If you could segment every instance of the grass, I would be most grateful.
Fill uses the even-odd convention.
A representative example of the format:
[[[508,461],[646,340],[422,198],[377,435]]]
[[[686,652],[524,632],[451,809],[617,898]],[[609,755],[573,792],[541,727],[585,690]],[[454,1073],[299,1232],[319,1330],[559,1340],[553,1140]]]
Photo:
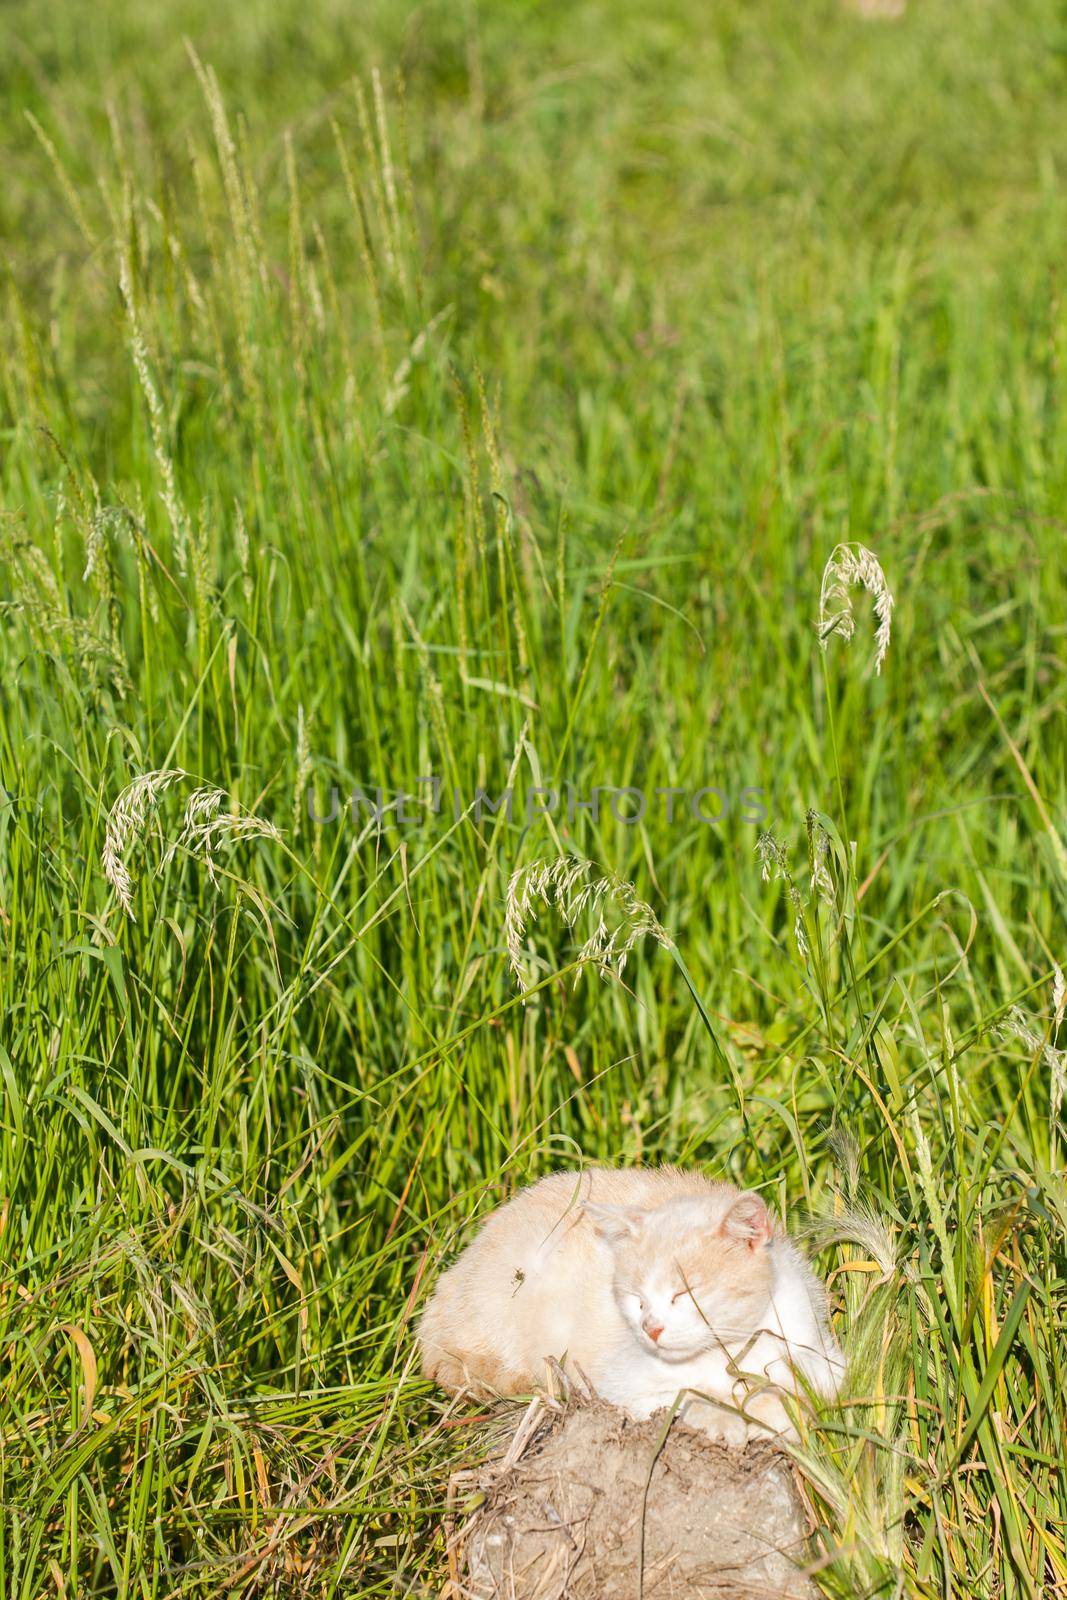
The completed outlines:
[[[446,1580],[442,1522],[448,1474],[482,1448],[477,1416],[451,1411],[416,1376],[412,1319],[463,1227],[517,1183],[583,1159],[686,1161],[762,1189],[795,1225],[810,1217],[853,1373],[847,1403],[812,1427],[801,1451],[827,1594],[1037,1596],[1067,1590],[1065,1187],[1053,986],[1067,907],[1065,244],[1064,24],[1053,0],[915,1],[898,23],[865,22],[834,4],[409,6],[171,1],[151,9],[72,1],[4,10],[4,317],[0,334],[0,676],[0,1597],[431,1594]],[[515,868],[565,852],[633,883],[675,943],[638,942],[619,978],[571,970],[590,929],[542,911],[525,931],[530,999],[519,998],[504,939],[507,884]],[[891,645],[877,677],[870,599],[856,594],[857,637],[820,648],[815,629],[823,564],[841,539],[874,549],[896,598]],[[122,848],[134,888],[128,916],[102,870],[108,816],[127,784],[159,769],[181,769]],[[201,784],[283,836],[181,841],[183,810]],[[634,787],[652,798],[634,826],[588,808],[525,814],[534,788]],[[758,789],[787,872],[764,881],[742,789]],[[329,795],[380,786],[405,809],[326,820]],[[731,812],[715,825],[654,792],[723,789]],[[515,815],[468,808],[512,780]],[[809,836],[830,878],[812,894]]]

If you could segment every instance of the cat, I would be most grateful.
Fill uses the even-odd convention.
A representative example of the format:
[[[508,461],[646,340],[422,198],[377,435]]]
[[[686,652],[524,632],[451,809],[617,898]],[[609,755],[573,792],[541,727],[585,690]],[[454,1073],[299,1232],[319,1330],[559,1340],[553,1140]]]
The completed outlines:
[[[526,1393],[545,1380],[549,1357],[587,1379],[599,1396],[639,1419],[678,1402],[684,1421],[729,1444],[742,1445],[752,1438],[796,1434],[784,1396],[835,1396],[844,1375],[844,1358],[828,1327],[825,1291],[796,1246],[776,1227],[761,1196],[693,1172],[665,1169],[591,1169],[554,1174],[525,1189],[492,1214],[454,1264],[441,1276],[418,1327],[423,1373],[448,1390],[481,1397]]]

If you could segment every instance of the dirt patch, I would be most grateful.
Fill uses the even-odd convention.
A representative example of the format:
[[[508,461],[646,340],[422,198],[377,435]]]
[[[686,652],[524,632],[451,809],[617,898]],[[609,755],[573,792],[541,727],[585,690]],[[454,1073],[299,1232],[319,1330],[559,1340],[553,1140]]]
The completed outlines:
[[[691,1600],[813,1600],[818,1592],[796,1565],[804,1561],[807,1525],[788,1459],[768,1444],[731,1450],[675,1423],[664,1440],[665,1414],[640,1424],[601,1402],[557,1408],[537,1400],[523,1416],[504,1456],[479,1473],[464,1474],[453,1483],[453,1503],[485,1497],[450,1542],[454,1593],[477,1600]]]

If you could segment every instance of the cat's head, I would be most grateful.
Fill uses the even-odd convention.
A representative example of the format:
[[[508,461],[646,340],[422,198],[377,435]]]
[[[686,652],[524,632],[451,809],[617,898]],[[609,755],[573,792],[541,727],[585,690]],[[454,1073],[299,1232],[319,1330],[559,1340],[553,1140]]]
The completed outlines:
[[[678,1197],[652,1209],[586,1203],[585,1214],[613,1256],[613,1292],[621,1314],[643,1348],[667,1361],[681,1361],[722,1344],[735,1348],[763,1326],[772,1285],[771,1245],[774,1230],[767,1208],[759,1194],[726,1191],[718,1195]]]

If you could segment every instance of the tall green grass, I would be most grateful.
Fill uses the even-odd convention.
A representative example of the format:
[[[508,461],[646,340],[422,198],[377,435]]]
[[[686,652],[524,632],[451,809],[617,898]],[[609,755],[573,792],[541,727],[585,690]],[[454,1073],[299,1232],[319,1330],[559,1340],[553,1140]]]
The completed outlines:
[[[813,1425],[798,1455],[819,1530],[812,1555],[828,1594],[1038,1596],[1065,1585],[1065,1192],[1053,981],[1065,958],[1065,538],[1063,25],[1054,4],[916,4],[898,24],[869,24],[832,5],[493,7],[209,6],[174,0],[152,12],[71,3],[5,13],[4,320],[0,334],[0,675],[0,1597],[435,1594],[447,1577],[443,1522],[449,1473],[485,1447],[478,1415],[450,1409],[416,1377],[412,1321],[464,1225],[529,1177],[583,1160],[684,1161],[762,1188],[796,1228],[808,1218],[853,1370],[845,1404]],[[507,882],[517,867],[566,852],[634,882],[677,948],[639,943],[619,979],[573,970],[585,929],[542,912],[527,931],[531,996],[519,995],[504,946]],[[655,799],[638,825],[562,804],[552,817],[466,809],[515,788],[760,789],[790,877],[766,881],[740,804],[717,826]],[[870,674],[873,620],[861,595],[853,644],[815,635],[822,566],[840,539],[874,548],[897,598],[886,669]],[[122,846],[135,889],[129,916],[102,871],[109,816],[134,778],[180,769]],[[203,784],[283,836],[181,843],[184,806]],[[404,814],[326,820],[329,791],[407,791]],[[808,835],[826,842],[827,895],[812,893]]]

